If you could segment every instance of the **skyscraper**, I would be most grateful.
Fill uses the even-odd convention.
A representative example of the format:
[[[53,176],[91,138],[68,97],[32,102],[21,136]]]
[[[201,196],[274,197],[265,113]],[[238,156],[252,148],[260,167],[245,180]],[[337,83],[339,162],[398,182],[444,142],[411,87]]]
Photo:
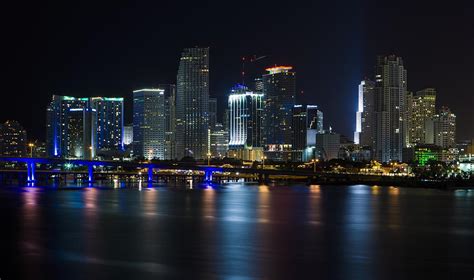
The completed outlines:
[[[216,125],[217,119],[217,99],[215,98],[209,98],[209,129],[213,130],[215,125]]]
[[[4,124],[0,124],[0,155],[5,156],[22,157],[27,156],[27,134],[25,129],[16,121],[7,120]]]
[[[133,140],[133,123],[132,125],[128,125],[124,126],[123,134],[124,134],[123,140],[123,144],[127,146],[131,144],[132,144]]]
[[[402,58],[394,55],[388,56],[378,56],[375,71],[374,106],[375,129],[374,138],[374,151],[375,159],[383,162],[396,161],[402,161],[402,154],[403,148],[407,146],[407,107],[406,103],[407,87],[407,72],[403,65]]]
[[[77,98],[69,96],[63,96],[53,95],[52,100],[47,108],[47,153],[49,157],[78,158],[90,159],[95,156],[96,146],[97,143],[96,138],[97,133],[96,128],[96,110],[90,107],[89,98]]]
[[[90,100],[90,105],[92,109],[95,109],[96,113],[96,122],[97,120],[96,128],[97,134],[96,138],[98,150],[105,150],[109,151],[114,150],[123,150],[123,98],[92,97]]]
[[[228,99],[229,113],[229,149],[236,150],[257,148],[258,147],[262,147],[262,126],[263,104],[263,94],[251,91],[245,86],[239,84],[232,88]]]
[[[416,92],[412,97],[411,95],[408,102],[409,114],[408,120],[409,122],[409,133],[410,145],[414,146],[418,144],[433,144],[432,137],[427,135],[430,129],[426,126],[429,126],[436,112],[435,113],[436,90],[433,88],[427,88]]]
[[[209,143],[208,135],[209,123],[209,48],[187,48],[183,50],[180,60],[177,78],[176,113],[176,156],[179,159],[185,156],[190,156],[199,159],[207,158]]]
[[[228,131],[224,129],[223,124],[219,123],[216,123],[215,128],[211,131],[210,140],[211,143],[210,146],[211,157],[216,158],[222,158],[226,156],[227,155],[228,147]]]
[[[374,130],[374,88],[375,84],[372,80],[365,79],[359,84],[358,89],[358,110],[356,114],[356,130],[354,134],[354,143],[363,146],[367,146],[374,147],[374,140],[373,134]]]
[[[264,122],[265,132],[264,136],[265,150],[269,152],[269,157],[280,160],[288,160],[291,149],[292,137],[292,130],[291,126],[292,120],[292,110],[295,103],[295,90],[296,74],[292,70],[292,66],[274,66],[276,67],[267,68],[268,74],[263,75],[263,91],[265,99],[264,118]]]
[[[165,94],[163,89],[153,89],[142,89],[133,91],[133,155],[136,157],[143,157],[147,159],[164,159],[165,153],[165,129],[166,125],[165,108]]]
[[[323,133],[323,112],[317,108],[319,107],[315,105],[295,105],[293,109],[292,129],[293,131],[292,148],[294,152],[293,155],[293,160],[302,161],[306,161],[313,157],[316,140],[316,133]]]
[[[164,159],[176,159],[176,85],[172,84],[161,84],[156,87],[164,90],[165,102],[165,152]]]
[[[451,148],[456,146],[455,138],[456,134],[456,116],[451,112],[449,108],[445,107],[442,107],[439,113],[434,116],[433,124],[434,128],[434,141],[435,145],[440,146],[443,148]]]

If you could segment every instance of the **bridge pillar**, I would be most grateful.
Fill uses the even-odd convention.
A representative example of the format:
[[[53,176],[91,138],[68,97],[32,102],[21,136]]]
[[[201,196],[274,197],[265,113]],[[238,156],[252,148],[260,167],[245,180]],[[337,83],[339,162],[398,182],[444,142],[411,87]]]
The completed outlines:
[[[35,167],[36,167],[34,162],[27,162],[27,181],[30,182],[34,182],[35,180]]]
[[[88,183],[93,183],[93,173],[94,169],[92,164],[89,164],[88,167]]]
[[[153,182],[153,167],[151,166],[149,166],[147,170],[148,172],[147,171],[148,175],[148,182],[151,183]]]
[[[208,183],[212,182],[213,176],[213,171],[211,170],[207,170],[206,168],[205,173],[204,180],[207,184]]]

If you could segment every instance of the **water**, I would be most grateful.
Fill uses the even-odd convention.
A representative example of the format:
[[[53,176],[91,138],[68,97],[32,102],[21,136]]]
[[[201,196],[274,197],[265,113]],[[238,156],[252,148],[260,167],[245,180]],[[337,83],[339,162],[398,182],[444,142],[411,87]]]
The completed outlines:
[[[176,187],[113,189],[88,188],[71,190],[1,187],[0,192],[0,216],[2,224],[0,279],[7,279],[211,279],[472,279],[474,275],[474,191],[449,191],[363,186],[266,186],[231,184],[215,189],[211,188],[188,190]]]

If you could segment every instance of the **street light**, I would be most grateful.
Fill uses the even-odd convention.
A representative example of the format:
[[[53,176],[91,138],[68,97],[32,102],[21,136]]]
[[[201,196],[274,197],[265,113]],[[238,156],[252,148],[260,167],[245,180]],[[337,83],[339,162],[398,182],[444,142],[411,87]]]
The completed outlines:
[[[35,146],[34,143],[29,143],[28,146],[30,149],[30,158],[34,157],[33,156],[33,147]]]
[[[313,162],[313,171],[315,174],[316,170],[316,163],[319,162],[319,159],[314,159],[310,160]]]
[[[262,169],[264,169],[265,165],[265,159],[267,159],[267,157],[265,156],[263,156],[262,161]]]
[[[207,153],[208,159],[208,164],[207,164],[209,167],[210,163],[211,153],[209,153],[211,152]]]

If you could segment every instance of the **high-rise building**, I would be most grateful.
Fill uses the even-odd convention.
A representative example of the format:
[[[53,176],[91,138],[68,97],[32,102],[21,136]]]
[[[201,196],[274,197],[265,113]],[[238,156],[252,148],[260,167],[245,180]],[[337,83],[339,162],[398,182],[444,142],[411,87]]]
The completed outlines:
[[[17,121],[7,120],[4,124],[0,124],[0,155],[4,156],[21,157],[27,156],[27,134],[25,129]]]
[[[374,122],[374,88],[375,84],[372,80],[365,79],[359,84],[358,89],[358,110],[356,114],[356,130],[354,134],[354,143],[362,146],[366,146],[373,147],[374,145],[374,135],[373,135],[375,123]]]
[[[209,129],[212,130],[216,124],[217,120],[217,99],[215,98],[209,98]]]
[[[52,95],[52,100],[47,108],[47,153],[49,157],[77,158],[92,159],[95,155],[97,144],[97,121],[96,109],[90,107],[89,98],[78,98],[67,96]]]
[[[180,60],[177,78],[176,113],[176,156],[179,159],[185,156],[190,156],[199,159],[207,158],[209,146],[208,132],[209,126],[209,48],[187,48],[183,50]]]
[[[449,148],[456,147],[455,137],[456,135],[456,116],[451,112],[449,108],[445,107],[442,107],[438,114],[434,116],[433,124],[434,128],[434,141],[435,145],[440,146],[444,148]]]
[[[256,160],[256,158],[260,159],[263,151],[262,146],[262,123],[264,95],[260,92],[254,92],[250,90],[245,86],[239,84],[232,88],[228,99],[229,119],[229,150],[233,150],[233,153],[238,154],[243,160]],[[259,152],[245,152],[241,150],[254,150]]]
[[[96,111],[96,133],[97,149],[110,151],[113,150],[123,150],[123,98],[92,97],[90,100],[90,107]]]
[[[378,56],[375,71],[374,106],[375,129],[374,134],[374,153],[375,159],[383,162],[396,161],[402,161],[402,153],[408,142],[407,131],[407,106],[406,102],[407,96],[407,72],[403,65],[403,59],[394,55],[388,56]]]
[[[413,146],[420,144],[433,144],[429,126],[436,112],[435,113],[436,90],[433,88],[427,88],[417,92],[413,95],[409,95],[408,106],[409,118],[408,116],[409,126],[409,137],[410,145]]]
[[[141,89],[133,91],[133,153],[134,157],[143,157],[147,159],[164,159],[165,155],[165,129],[166,125],[165,108],[165,91],[162,89],[150,88],[152,89]]]
[[[264,136],[265,150],[269,152],[268,157],[278,160],[285,160],[289,159],[291,149],[292,137],[292,110],[295,103],[295,91],[296,75],[291,66],[277,66],[265,69],[269,72],[262,76],[263,86],[263,92],[265,97],[264,120]]]
[[[123,144],[127,146],[131,144],[132,144],[133,140],[133,123],[132,125],[128,125],[124,126],[123,134],[124,134],[123,140]]]
[[[176,159],[176,85],[172,84],[161,84],[156,87],[164,90],[165,102],[165,152],[164,159]]]
[[[292,129],[293,131],[292,147],[293,151],[293,160],[302,161],[307,161],[313,157],[316,140],[316,133],[323,133],[323,112],[317,108],[319,107],[315,105],[295,105],[293,109]]]
[[[224,129],[223,125],[220,123],[216,123],[215,127],[214,128],[211,132],[210,139],[211,144],[210,145],[210,149],[211,157],[216,158],[222,158],[226,156],[227,155],[228,147],[228,131]]]

